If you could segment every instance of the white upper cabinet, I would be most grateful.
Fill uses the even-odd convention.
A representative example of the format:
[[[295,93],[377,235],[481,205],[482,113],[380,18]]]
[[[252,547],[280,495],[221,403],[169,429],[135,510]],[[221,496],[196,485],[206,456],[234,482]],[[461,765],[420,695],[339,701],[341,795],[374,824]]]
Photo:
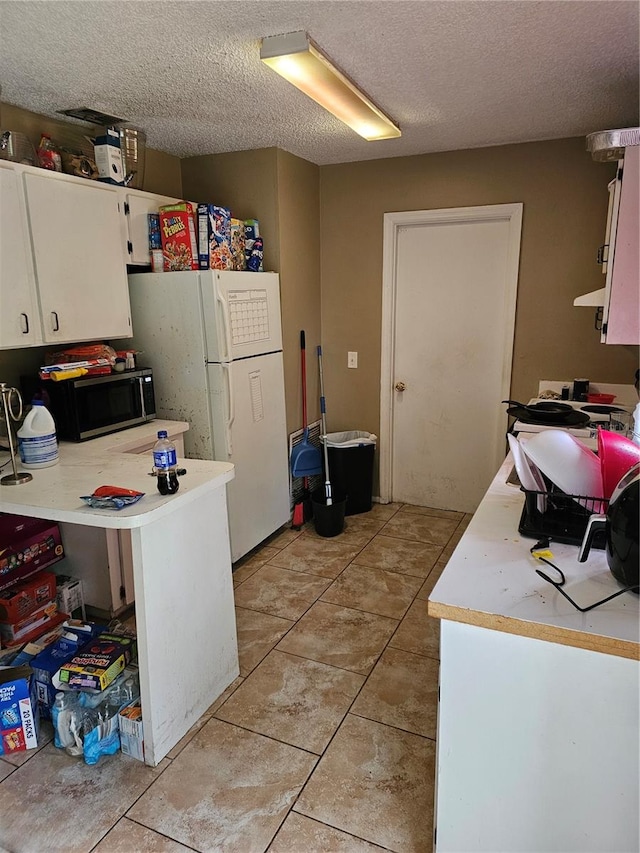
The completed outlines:
[[[163,196],[125,188],[118,188],[120,198],[121,210],[125,222],[124,235],[127,263],[133,265],[151,265],[151,259],[149,247],[148,214],[153,213],[158,213],[159,206],[180,203],[181,199]]]
[[[609,185],[609,202],[605,240],[599,259],[602,263],[602,271],[606,276],[605,287],[576,298],[573,305],[602,308],[601,342],[608,344],[640,344],[640,279],[639,246],[640,222],[639,209],[640,163],[640,147],[626,147],[624,159],[619,161],[616,177]]]
[[[125,338],[132,336],[126,265],[121,238],[118,196],[115,187],[19,164],[0,161],[0,350],[51,343],[59,344],[108,338]]]
[[[640,344],[640,270],[639,253],[640,231],[640,147],[626,147],[624,159],[621,163],[614,188],[609,253],[607,264],[602,333],[601,341],[610,344]]]
[[[33,267],[29,244],[28,228],[19,175],[8,163],[0,160],[0,347],[13,348],[42,344],[42,334]]]

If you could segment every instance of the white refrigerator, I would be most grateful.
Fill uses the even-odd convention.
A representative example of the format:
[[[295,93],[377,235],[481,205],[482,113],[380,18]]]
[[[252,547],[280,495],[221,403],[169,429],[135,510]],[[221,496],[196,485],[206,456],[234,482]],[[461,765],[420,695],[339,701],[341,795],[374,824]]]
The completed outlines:
[[[186,457],[233,462],[236,476],[227,486],[232,560],[236,561],[289,520],[290,509],[279,284],[277,273],[195,271],[187,272],[133,274],[129,276],[133,337],[127,344],[140,352],[138,363],[153,368],[157,415],[162,418],[187,421],[191,427],[185,435]]]

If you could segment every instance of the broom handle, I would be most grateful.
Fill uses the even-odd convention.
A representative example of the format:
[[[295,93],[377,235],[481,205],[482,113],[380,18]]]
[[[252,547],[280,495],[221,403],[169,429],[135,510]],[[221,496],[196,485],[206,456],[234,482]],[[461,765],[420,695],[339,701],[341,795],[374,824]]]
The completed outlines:
[[[301,361],[302,389],[302,404],[303,426],[303,430],[307,430],[307,411],[306,388],[306,351],[305,334],[304,330],[301,330],[300,335]]]
[[[319,368],[320,390],[321,391],[320,402],[323,436],[323,448],[325,468],[325,490],[326,506],[332,505],[332,492],[329,474],[326,423],[326,403],[324,395],[323,370],[322,363],[322,348],[318,344],[317,349]]]
[[[302,390],[302,408],[303,430],[303,436],[306,441],[308,435],[307,412],[306,383],[306,346],[305,331],[301,329],[300,334],[301,364]],[[303,487],[306,493],[309,489],[309,485],[308,476],[303,477]]]

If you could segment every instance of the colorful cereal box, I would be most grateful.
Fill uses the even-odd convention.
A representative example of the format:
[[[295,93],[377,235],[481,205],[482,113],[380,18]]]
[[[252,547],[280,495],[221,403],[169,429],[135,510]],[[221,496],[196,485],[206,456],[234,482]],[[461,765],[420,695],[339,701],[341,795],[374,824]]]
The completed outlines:
[[[239,271],[246,270],[245,245],[245,230],[244,221],[232,218],[230,222],[230,238],[232,259],[233,269]]]
[[[194,217],[190,204],[184,204],[159,208],[160,229],[165,271],[178,271],[198,269],[198,259]]]
[[[231,213],[229,209],[211,204],[198,204],[198,260],[200,269],[232,270],[234,268],[231,244]]]

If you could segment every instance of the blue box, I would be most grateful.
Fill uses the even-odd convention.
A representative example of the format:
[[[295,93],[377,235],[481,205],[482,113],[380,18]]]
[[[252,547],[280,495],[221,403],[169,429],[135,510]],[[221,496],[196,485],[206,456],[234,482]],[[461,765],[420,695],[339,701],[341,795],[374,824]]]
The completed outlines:
[[[43,719],[50,719],[51,710],[58,688],[53,685],[53,677],[63,665],[72,659],[86,639],[72,639],[63,637],[46,648],[30,661],[35,685],[36,695]]]
[[[211,204],[200,203],[197,207],[197,225],[198,265],[201,270],[215,269],[220,270],[233,270],[233,259],[231,245],[231,211],[227,208]]]
[[[35,683],[28,665],[0,670],[0,756],[37,747],[39,732],[39,710],[35,692]]]

